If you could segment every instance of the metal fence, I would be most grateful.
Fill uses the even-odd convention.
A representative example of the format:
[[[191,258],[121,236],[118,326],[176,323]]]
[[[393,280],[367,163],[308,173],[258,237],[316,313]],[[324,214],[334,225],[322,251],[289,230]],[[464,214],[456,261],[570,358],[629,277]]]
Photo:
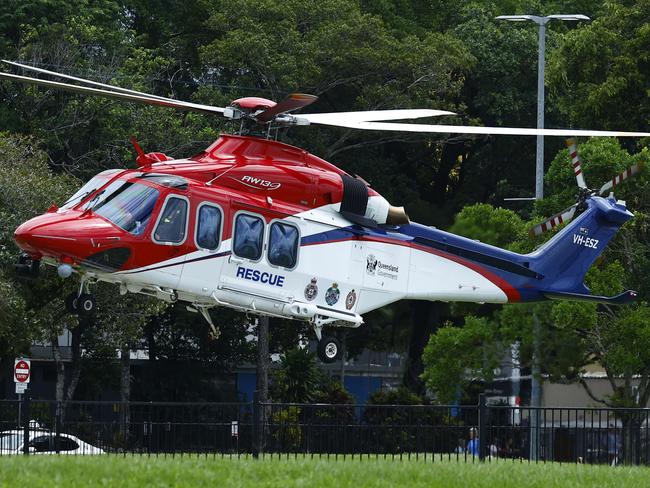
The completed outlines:
[[[560,462],[606,464],[650,464],[650,409],[567,408],[542,408],[487,405],[483,397],[477,406],[363,405],[253,403],[71,402],[62,403],[25,398],[21,401],[0,400],[0,454],[63,454],[72,455],[115,454],[243,456],[313,456],[368,458],[413,458],[429,460],[453,460],[465,462]]]

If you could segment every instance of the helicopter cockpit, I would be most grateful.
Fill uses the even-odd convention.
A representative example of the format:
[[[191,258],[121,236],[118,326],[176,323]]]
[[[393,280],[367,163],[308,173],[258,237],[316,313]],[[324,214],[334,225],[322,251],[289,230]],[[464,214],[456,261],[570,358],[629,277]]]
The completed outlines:
[[[141,245],[150,242],[164,246],[182,246],[186,240],[189,221],[189,199],[183,194],[188,188],[188,182],[185,178],[173,175],[116,170],[107,170],[95,176],[89,181],[59,208],[53,207],[45,214],[28,221],[17,229],[15,235],[17,241],[27,256],[23,261],[38,261],[43,257],[68,265],[80,265],[112,271],[120,269],[137,254],[141,256],[149,254],[164,254],[169,251],[147,249],[138,251]],[[30,265],[29,273],[34,273],[34,267]]]
[[[96,176],[87,183],[60,208],[63,210],[72,209],[83,212],[90,211],[135,236],[139,236],[143,234],[153,214],[161,192],[156,186],[186,190],[188,186],[187,180],[182,177],[151,173],[130,174],[128,179],[118,177],[107,183],[119,170],[108,170]],[[160,223],[153,237],[154,242],[174,242],[179,239],[173,236],[181,234],[184,218],[177,218],[187,213],[187,201],[179,199],[172,199],[166,206]],[[144,182],[155,183],[153,187]],[[173,224],[173,228],[164,224]]]

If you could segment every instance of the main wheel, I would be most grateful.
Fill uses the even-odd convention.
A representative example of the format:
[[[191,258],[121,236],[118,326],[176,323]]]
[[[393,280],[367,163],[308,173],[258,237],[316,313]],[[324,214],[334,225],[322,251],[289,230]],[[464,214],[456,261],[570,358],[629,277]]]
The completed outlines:
[[[78,297],[77,293],[71,293],[66,296],[65,301],[65,308],[68,313],[73,314],[77,314],[78,312]]]
[[[334,337],[324,337],[319,341],[318,348],[318,355],[322,362],[327,363],[331,363],[337,361],[340,357],[340,352],[341,350],[339,341]]]
[[[77,312],[80,316],[87,317],[94,315],[96,308],[96,303],[94,295],[90,294],[81,294],[77,300]]]

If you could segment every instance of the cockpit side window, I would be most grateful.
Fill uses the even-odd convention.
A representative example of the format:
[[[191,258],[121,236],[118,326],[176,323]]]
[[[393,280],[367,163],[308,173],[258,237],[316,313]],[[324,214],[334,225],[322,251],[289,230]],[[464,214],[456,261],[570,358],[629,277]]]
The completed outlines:
[[[264,223],[262,219],[256,216],[243,213],[236,215],[233,242],[233,253],[237,256],[255,261],[259,260],[262,256],[264,232]]]
[[[154,231],[153,238],[153,242],[172,244],[181,244],[185,239],[187,226],[188,208],[188,200],[177,196],[170,196],[167,200],[159,218],[157,225]]]

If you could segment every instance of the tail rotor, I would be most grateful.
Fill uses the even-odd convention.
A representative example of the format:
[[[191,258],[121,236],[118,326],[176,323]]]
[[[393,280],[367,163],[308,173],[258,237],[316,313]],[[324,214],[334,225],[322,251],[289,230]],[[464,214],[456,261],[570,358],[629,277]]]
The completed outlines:
[[[560,225],[569,222],[587,208],[586,200],[592,196],[597,195],[602,196],[612,189],[619,185],[627,179],[638,174],[644,167],[642,161],[631,166],[601,186],[598,190],[589,188],[586,183],[582,166],[575,140],[571,138],[566,141],[566,145],[569,150],[575,177],[579,190],[577,197],[577,202],[571,206],[550,217],[543,222],[532,227],[529,231],[530,236],[534,238]]]

